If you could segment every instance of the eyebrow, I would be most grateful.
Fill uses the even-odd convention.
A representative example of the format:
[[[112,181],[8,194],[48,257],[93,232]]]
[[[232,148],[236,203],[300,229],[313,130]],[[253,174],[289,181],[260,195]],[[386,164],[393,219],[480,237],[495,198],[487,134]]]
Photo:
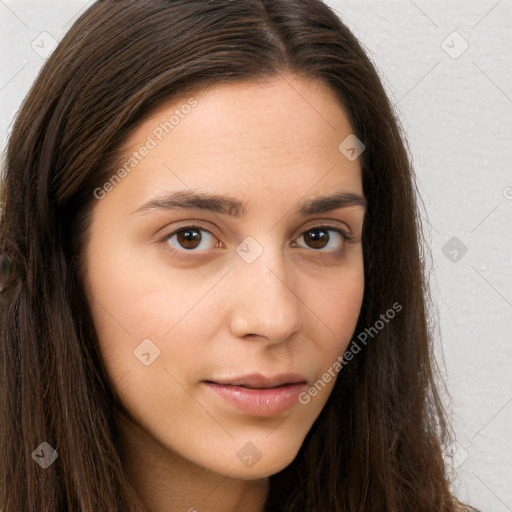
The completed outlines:
[[[135,210],[131,214],[145,214],[153,211],[179,209],[201,209],[240,218],[246,216],[246,209],[244,203],[234,197],[214,194],[189,191],[177,191],[162,195],[147,202]],[[367,200],[362,196],[352,192],[339,192],[334,194],[304,201],[298,204],[297,211],[301,217],[326,212],[345,207],[356,206],[367,208]]]

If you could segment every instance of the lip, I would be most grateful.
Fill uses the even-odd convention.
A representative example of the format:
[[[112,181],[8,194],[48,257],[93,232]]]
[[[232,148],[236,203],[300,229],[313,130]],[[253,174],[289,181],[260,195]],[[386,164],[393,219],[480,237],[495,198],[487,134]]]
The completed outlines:
[[[218,378],[212,379],[206,382],[212,382],[216,384],[225,385],[239,386],[248,388],[263,389],[273,388],[291,384],[306,383],[306,379],[301,375],[297,373],[285,373],[268,376],[258,373],[254,373],[241,376],[228,378]]]
[[[252,374],[240,377],[228,379],[217,379],[213,381],[204,381],[208,388],[241,411],[253,416],[268,417],[285,412],[298,402],[298,396],[304,389],[307,383],[306,379],[297,374],[283,374],[269,377],[259,374]]]

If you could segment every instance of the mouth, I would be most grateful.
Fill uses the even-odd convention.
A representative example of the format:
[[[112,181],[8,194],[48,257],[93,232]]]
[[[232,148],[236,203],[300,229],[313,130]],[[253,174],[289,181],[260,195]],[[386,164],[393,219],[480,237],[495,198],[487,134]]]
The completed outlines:
[[[214,395],[223,399],[223,403],[238,410],[244,414],[254,417],[269,418],[283,413],[296,405],[300,394],[305,389],[307,382],[305,378],[297,374],[282,374],[268,377],[260,374],[253,374],[235,378],[209,380],[204,382],[207,387]]]
[[[205,381],[206,383],[224,386],[231,386],[240,388],[261,390],[272,389],[294,386],[301,384],[306,384],[307,380],[299,374],[282,374],[271,376],[267,376],[260,374],[252,374],[233,378],[223,378]]]

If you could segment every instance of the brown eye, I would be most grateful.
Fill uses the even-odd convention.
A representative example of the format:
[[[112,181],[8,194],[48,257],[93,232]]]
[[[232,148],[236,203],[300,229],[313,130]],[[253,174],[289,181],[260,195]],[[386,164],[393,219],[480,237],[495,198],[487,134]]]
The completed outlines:
[[[201,241],[202,237],[198,229],[192,228],[188,228],[177,232],[177,240],[180,245],[184,248],[188,249],[192,249],[196,248]]]
[[[303,236],[306,243],[309,246],[316,249],[319,248],[324,248],[327,243],[328,243],[330,238],[327,230],[316,228],[306,232]]]
[[[349,242],[351,238],[349,234],[342,230],[325,226],[321,226],[307,230],[297,240],[303,239],[306,245],[301,245],[299,246],[317,250],[329,249],[321,252],[329,252],[339,250],[341,250],[346,242]],[[292,246],[298,246],[295,242]]]
[[[214,246],[215,237],[205,229],[193,226],[188,226],[175,231],[164,239],[176,250],[183,252],[183,248],[188,251],[199,252],[201,251],[192,251],[195,249],[206,249],[213,248]],[[208,242],[210,238],[210,247],[208,247]],[[200,247],[202,243],[205,247]]]

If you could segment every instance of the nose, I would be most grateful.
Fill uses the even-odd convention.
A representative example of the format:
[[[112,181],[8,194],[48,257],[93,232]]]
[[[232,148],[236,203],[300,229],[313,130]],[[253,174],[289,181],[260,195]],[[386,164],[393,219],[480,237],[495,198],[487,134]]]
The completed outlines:
[[[240,259],[232,272],[231,315],[231,328],[233,335],[241,338],[251,336],[256,336],[273,343],[279,343],[285,341],[293,334],[302,329],[304,315],[302,310],[303,304],[294,286],[292,269],[287,265],[280,251],[271,252],[266,249],[253,263],[248,263]]]

